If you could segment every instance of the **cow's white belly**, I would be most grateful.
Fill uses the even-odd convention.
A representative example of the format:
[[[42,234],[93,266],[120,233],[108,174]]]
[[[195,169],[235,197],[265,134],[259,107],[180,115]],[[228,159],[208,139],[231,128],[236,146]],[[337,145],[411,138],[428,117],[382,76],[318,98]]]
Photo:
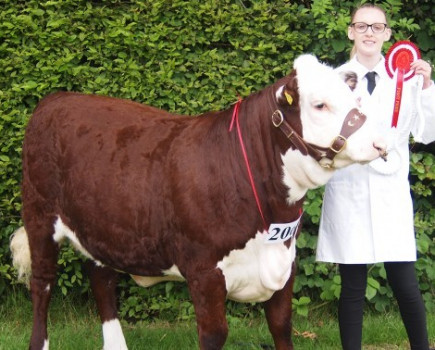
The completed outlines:
[[[274,292],[283,288],[290,276],[292,265],[296,255],[295,238],[288,249],[283,243],[269,244],[265,243],[264,233],[258,232],[254,238],[249,240],[243,249],[232,250],[230,253],[217,263],[217,267],[221,270],[225,278],[227,293],[228,298],[236,301],[245,302],[261,302],[270,299]],[[98,265],[103,266],[103,264],[92,257],[90,253],[84,249],[74,232],[65,225],[58,216],[55,226],[54,240],[60,243],[64,238],[68,238],[76,249],[80,251],[82,254],[91,259]],[[170,269],[162,271],[163,276],[157,277],[136,276],[132,275],[133,279],[140,285],[144,287],[148,287],[154,284],[165,281],[181,281],[185,280],[175,264]]]
[[[174,281],[185,281],[184,277],[181,274],[177,266],[173,265],[170,269],[161,271],[164,276],[158,277],[153,277],[133,275],[130,275],[134,280],[137,284],[143,287],[149,287],[153,285],[161,282]]]
[[[296,255],[296,242],[295,238],[288,249],[283,243],[271,244],[265,244],[265,237],[263,233],[258,232],[254,238],[248,241],[244,248],[231,251],[230,253],[217,263],[217,267],[221,270],[225,278],[227,293],[227,298],[241,302],[261,302],[270,299],[273,293],[283,288],[290,277],[292,270],[292,264]],[[132,276],[137,283],[144,287],[148,287],[156,283],[167,281],[182,281],[183,277],[179,271],[177,266],[175,265],[169,269],[161,272],[165,275],[160,277]]]
[[[223,258],[216,266],[222,270],[225,277],[228,298],[236,301],[245,302],[261,302],[270,299],[274,292],[283,288],[290,277],[291,273],[292,265],[296,255],[295,238],[288,249],[283,243],[271,244],[264,244],[264,234],[259,232],[253,239],[249,240],[243,249],[235,250],[231,251],[229,255]]]

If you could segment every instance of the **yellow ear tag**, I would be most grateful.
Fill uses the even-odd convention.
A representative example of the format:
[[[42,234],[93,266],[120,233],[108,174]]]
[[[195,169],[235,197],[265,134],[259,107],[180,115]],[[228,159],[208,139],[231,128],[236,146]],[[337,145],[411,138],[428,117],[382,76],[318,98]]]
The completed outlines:
[[[292,105],[293,101],[293,100],[292,96],[285,91],[284,93],[288,103],[290,104],[288,105]]]

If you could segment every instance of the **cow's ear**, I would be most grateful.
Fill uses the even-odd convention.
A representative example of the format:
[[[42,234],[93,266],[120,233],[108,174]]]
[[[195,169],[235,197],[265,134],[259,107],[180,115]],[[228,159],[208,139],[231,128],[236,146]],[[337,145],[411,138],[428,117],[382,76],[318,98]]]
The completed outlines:
[[[339,74],[340,76],[349,87],[352,91],[356,88],[358,81],[358,77],[356,73],[352,71],[341,71]]]
[[[282,86],[278,89],[276,93],[277,103],[282,107],[293,107],[298,106],[299,101],[298,100],[297,82],[295,76],[293,76],[291,80],[286,84]]]

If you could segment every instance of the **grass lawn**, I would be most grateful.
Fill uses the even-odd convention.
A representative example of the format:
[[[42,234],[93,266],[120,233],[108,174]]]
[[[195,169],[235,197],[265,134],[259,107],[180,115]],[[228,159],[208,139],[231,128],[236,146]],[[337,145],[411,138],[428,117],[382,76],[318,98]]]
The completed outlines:
[[[81,302],[57,298],[51,304],[49,320],[50,350],[87,350],[102,349],[102,340],[101,327],[93,301]],[[129,349],[188,350],[198,348],[196,328],[195,321],[170,323],[163,321],[158,321],[151,323],[143,323],[129,324],[123,321],[123,327]],[[293,338],[295,349],[312,350],[336,350],[340,349],[338,327],[334,316],[327,312],[317,310],[308,317],[294,316],[293,321]],[[31,304],[28,296],[21,293],[9,297],[0,307],[0,350],[27,349],[31,328]],[[399,315],[395,313],[365,315],[364,334],[364,350],[379,350],[408,349],[407,340]],[[266,345],[272,346],[273,343],[264,319],[241,319],[231,317],[229,322],[230,332],[224,350],[238,350],[261,349]],[[428,322],[431,345],[435,346],[435,315],[428,315]]]

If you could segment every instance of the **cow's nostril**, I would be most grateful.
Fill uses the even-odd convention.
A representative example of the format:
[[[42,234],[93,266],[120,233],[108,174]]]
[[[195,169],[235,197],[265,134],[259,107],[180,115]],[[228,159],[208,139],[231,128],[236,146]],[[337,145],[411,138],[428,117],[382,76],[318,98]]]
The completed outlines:
[[[380,154],[380,157],[385,161],[387,161],[388,152],[385,150],[379,150]]]
[[[385,161],[387,161],[388,152],[386,151],[386,147],[385,145],[381,143],[376,143],[376,141],[373,145],[375,149],[379,152],[380,157]]]

